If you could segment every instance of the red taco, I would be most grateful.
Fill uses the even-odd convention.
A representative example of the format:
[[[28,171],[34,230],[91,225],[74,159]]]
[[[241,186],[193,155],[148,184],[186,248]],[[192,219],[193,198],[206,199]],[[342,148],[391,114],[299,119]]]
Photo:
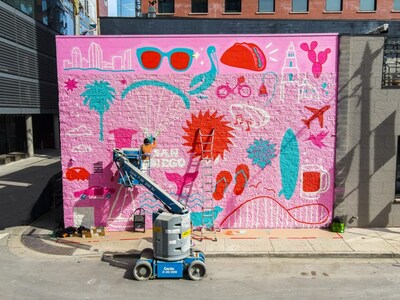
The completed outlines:
[[[246,69],[254,71],[263,71],[266,67],[267,61],[265,56],[261,49],[256,44],[243,42],[245,43],[236,43],[231,47],[224,52],[220,59],[223,64],[234,67]]]

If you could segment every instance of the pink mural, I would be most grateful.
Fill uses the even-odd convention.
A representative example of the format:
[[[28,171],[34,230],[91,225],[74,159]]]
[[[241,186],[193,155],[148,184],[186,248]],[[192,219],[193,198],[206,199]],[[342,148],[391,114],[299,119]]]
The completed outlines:
[[[143,187],[126,188],[118,184],[116,168],[112,161],[112,148],[140,147],[145,137],[156,137],[157,143],[150,161],[150,175],[156,183],[192,210],[192,225],[198,225],[205,198],[215,202],[215,226],[222,228],[291,228],[328,226],[331,220],[334,197],[334,181],[337,87],[337,50],[338,36],[334,34],[318,35],[236,35],[91,37],[57,36],[57,54],[59,87],[65,226],[107,226],[108,230],[132,229],[132,213],[140,207],[148,214],[147,222],[151,222],[150,214],[163,206]],[[205,189],[202,180],[204,173],[202,157],[212,162],[212,189]],[[200,141],[199,132],[205,136],[212,135],[212,145]]]

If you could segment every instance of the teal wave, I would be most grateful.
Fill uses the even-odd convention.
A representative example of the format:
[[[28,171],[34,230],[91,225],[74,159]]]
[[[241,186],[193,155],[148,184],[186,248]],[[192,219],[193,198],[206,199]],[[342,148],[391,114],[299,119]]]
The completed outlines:
[[[170,91],[178,96],[182,99],[184,103],[186,108],[189,109],[190,107],[190,101],[189,99],[183,91],[176,87],[172,85],[165,82],[154,80],[143,80],[134,83],[130,85],[122,92],[121,97],[123,99],[126,97],[127,93],[128,93],[134,89],[145,86],[149,86],[162,87]]]

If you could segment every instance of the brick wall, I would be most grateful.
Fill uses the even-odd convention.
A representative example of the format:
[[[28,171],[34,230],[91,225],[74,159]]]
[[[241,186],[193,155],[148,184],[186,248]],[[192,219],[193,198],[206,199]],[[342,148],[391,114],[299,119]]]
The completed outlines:
[[[133,189],[127,189],[118,184],[118,175],[112,160],[112,148],[139,147],[146,136],[157,135],[157,145],[151,159],[151,178],[168,193],[185,204],[192,212],[192,221],[195,226],[201,224],[201,210],[205,198],[212,197],[215,206],[216,226],[224,228],[287,228],[328,226],[331,220],[334,197],[334,177],[336,126],[337,34],[325,35],[276,35],[105,37],[57,37],[57,48],[60,100],[60,124],[64,181],[64,209],[66,226],[79,224],[108,226],[109,230],[121,230],[132,226],[132,212],[141,206],[149,216],[146,221],[151,222],[150,212],[162,207],[145,188],[138,186]],[[214,129],[212,156],[212,182],[208,193],[202,178],[206,171],[201,160],[202,148],[198,132],[209,133]],[[161,53],[163,59],[158,67],[154,52]]]
[[[343,5],[342,12],[325,12],[325,1],[317,0],[309,0],[309,11],[306,13],[298,13],[292,12],[292,0],[275,0],[275,13],[258,13],[258,0],[250,0],[242,1],[242,9],[241,13],[230,14],[224,12],[224,0],[208,0],[208,14],[191,14],[191,0],[175,0],[175,17],[228,18],[233,17],[243,19],[251,18],[262,19],[329,19],[370,20],[396,20],[400,19],[400,12],[393,10],[393,0],[377,0],[377,10],[374,12],[361,12],[359,9],[359,0],[353,0],[343,1]],[[142,1],[142,13],[148,13],[148,1]]]

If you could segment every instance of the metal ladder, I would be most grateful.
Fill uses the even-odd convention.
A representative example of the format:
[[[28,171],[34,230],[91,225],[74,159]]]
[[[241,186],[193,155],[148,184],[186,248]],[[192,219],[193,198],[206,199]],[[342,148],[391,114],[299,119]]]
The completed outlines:
[[[214,225],[215,217],[214,201],[212,195],[214,187],[213,184],[213,153],[214,135],[215,131],[214,127],[209,134],[203,134],[199,128],[199,133],[201,148],[201,152],[202,186],[203,197],[202,214],[202,220],[201,235],[200,242],[204,237],[206,230],[214,235],[213,236],[212,240],[217,241],[215,223]]]

